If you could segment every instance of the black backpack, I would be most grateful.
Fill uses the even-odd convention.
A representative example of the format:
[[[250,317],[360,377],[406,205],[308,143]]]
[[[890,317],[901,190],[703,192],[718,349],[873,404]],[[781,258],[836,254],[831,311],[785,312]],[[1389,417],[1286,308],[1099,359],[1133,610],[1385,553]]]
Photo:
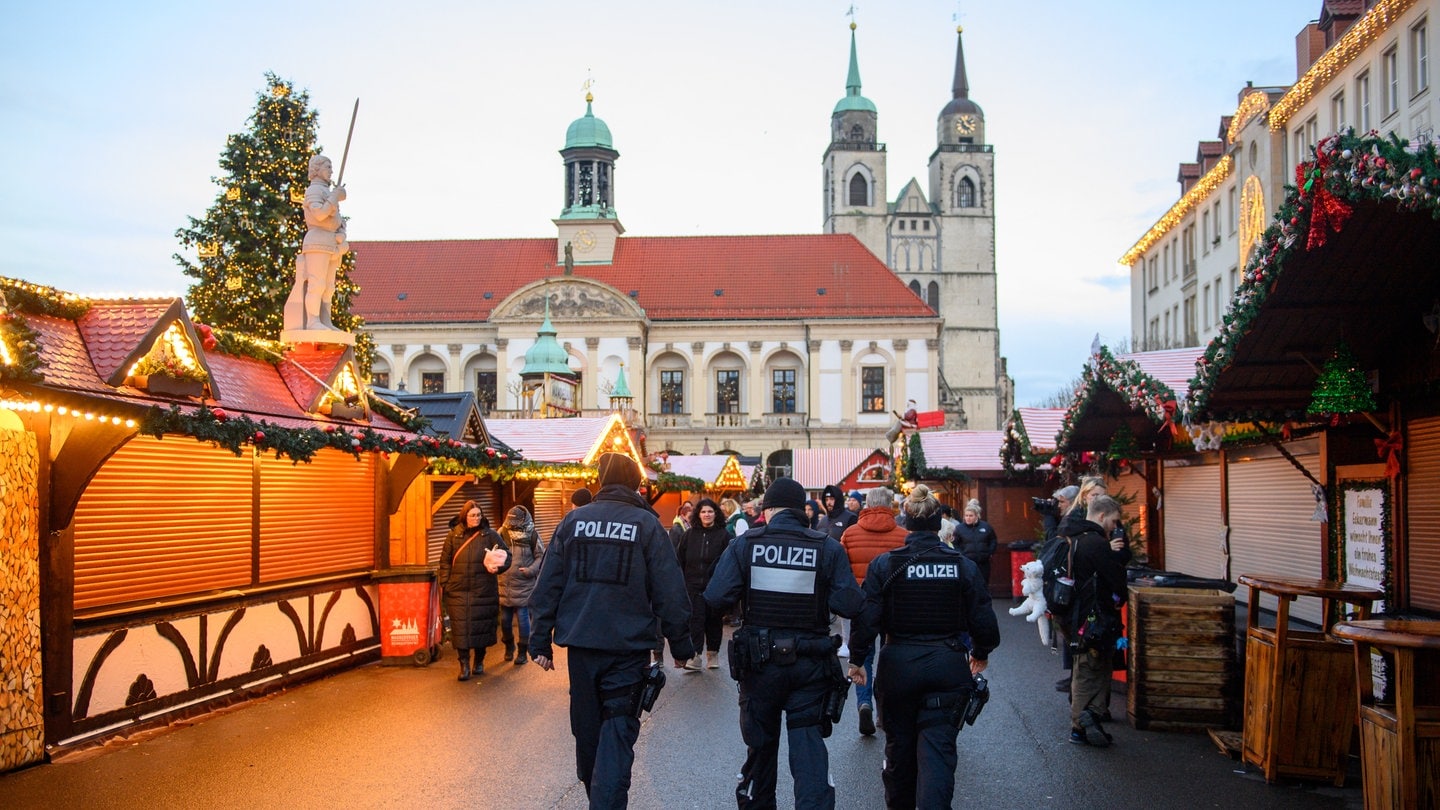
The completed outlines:
[[[1037,558],[1042,564],[1042,592],[1053,615],[1058,617],[1069,612],[1061,609],[1069,606],[1070,599],[1058,592],[1061,578],[1069,580],[1069,570],[1071,547],[1071,539],[1063,535],[1056,535],[1042,547]],[[1073,589],[1073,580],[1069,586]]]

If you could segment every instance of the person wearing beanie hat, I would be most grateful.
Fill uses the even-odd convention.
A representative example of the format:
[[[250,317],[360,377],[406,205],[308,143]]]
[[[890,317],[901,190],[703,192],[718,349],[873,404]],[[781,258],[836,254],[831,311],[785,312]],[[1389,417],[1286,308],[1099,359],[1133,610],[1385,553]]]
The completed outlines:
[[[885,634],[874,668],[874,693],[882,709],[885,752],[882,776],[887,807],[953,807],[960,709],[980,685],[975,679],[987,668],[989,654],[1000,644],[1000,633],[988,590],[976,565],[960,552],[942,545],[939,537],[941,504],[924,484],[914,486],[903,504],[909,530],[903,547],[883,552],[870,561],[864,578],[865,608],[852,624],[849,676],[858,685],[870,681],[863,663],[874,648],[876,635]],[[964,636],[969,633],[969,650]]]
[[[561,520],[544,555],[538,581],[530,603],[532,618],[530,656],[544,671],[554,670],[553,644],[568,647],[572,734],[575,738],[577,769],[593,807],[626,807],[636,740],[640,730],[638,699],[656,641],[656,619],[679,668],[694,654],[689,625],[690,609],[684,577],[668,534],[646,499],[636,491],[642,480],[640,466],[629,456],[607,452],[598,458],[599,490],[591,503],[573,509]]]
[[[593,498],[593,493],[587,488],[581,488],[574,491],[569,499],[573,507],[578,507],[586,505],[592,502]]]
[[[739,680],[740,730],[748,751],[735,792],[739,809],[774,807],[782,716],[787,730],[795,807],[834,807],[836,793],[830,782],[826,744],[834,718],[823,711],[829,694],[841,683],[848,689],[836,652],[840,638],[827,636],[830,612],[851,618],[864,602],[842,545],[825,533],[810,529],[804,511],[807,493],[797,481],[781,476],[766,489],[762,502],[766,523],[737,537],[722,554],[703,596],[708,606],[722,612],[742,602],[745,621],[730,644],[731,674]],[[746,652],[759,652],[754,660]]]

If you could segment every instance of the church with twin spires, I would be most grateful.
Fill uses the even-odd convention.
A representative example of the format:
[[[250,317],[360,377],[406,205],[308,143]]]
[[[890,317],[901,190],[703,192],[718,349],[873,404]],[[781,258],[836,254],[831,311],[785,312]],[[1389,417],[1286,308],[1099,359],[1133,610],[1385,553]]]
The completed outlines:
[[[892,200],[889,195],[886,145],[878,140],[878,108],[862,92],[855,28],[852,22],[846,94],[832,112],[829,144],[823,157],[824,232],[853,234],[902,279],[912,291],[943,317],[939,398],[942,405],[962,404],[967,428],[986,429],[1002,427],[1013,407],[1013,385],[999,351],[995,250],[994,147],[986,142],[984,111],[970,97],[963,46],[963,30],[958,28],[951,98],[938,115],[935,151],[930,155],[926,187],[912,177]]]
[[[823,233],[794,235],[658,237],[627,235],[618,213],[616,140],[587,95],[585,113],[569,125],[561,153],[564,195],[553,238],[452,238],[410,241],[352,241],[359,293],[352,302],[375,341],[374,384],[419,393],[472,390],[489,418],[534,418],[519,378],[542,327],[562,346],[576,380],[575,415],[608,413],[622,389],[632,422],[644,426],[649,450],[697,453],[706,448],[763,456],[773,469],[784,469],[790,448],[886,447],[885,432],[910,399],[920,411],[944,411],[946,427],[999,430],[1012,408],[1013,389],[998,350],[994,258],[993,153],[984,140],[983,112],[968,96],[963,54],[958,48],[953,96],[941,111],[927,194],[914,179],[889,203],[884,144],[878,141],[876,106],[862,95],[853,26],[846,94],[835,107],[823,160],[825,196]]]

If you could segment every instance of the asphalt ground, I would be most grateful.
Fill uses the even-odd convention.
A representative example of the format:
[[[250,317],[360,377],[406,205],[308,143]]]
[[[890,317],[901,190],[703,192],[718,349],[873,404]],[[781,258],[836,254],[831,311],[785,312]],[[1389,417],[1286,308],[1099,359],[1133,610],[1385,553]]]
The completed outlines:
[[[370,665],[160,730],[61,755],[53,762],[0,776],[0,808],[322,808],[345,807],[584,808],[586,795],[575,774],[563,656],[554,672],[501,663],[499,646],[492,648],[483,677],[459,683],[450,654],[427,667]],[[987,671],[993,698],[976,724],[961,731],[956,807],[1165,808],[1361,808],[1358,765],[1343,789],[1309,783],[1266,784],[1257,772],[1219,753],[1206,734],[1136,731],[1123,721],[1125,692],[1117,685],[1112,703],[1114,745],[1106,750],[1070,744],[1067,699],[1053,688],[1062,673],[1057,655],[1041,645],[1034,627],[1004,612],[1009,601],[996,602],[1003,637]],[[642,724],[630,797],[633,808],[729,808],[744,752],[737,725],[736,686],[723,668],[694,674],[670,669],[669,683]],[[840,808],[882,808],[883,735],[859,736],[853,697],[828,744]],[[794,805],[782,743],[779,807]]]

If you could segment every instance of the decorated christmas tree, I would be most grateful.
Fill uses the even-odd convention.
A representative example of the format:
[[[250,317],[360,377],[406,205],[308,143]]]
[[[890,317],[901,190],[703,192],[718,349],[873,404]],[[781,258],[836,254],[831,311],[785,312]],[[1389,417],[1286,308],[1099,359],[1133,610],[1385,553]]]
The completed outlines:
[[[322,150],[316,142],[318,115],[309,105],[308,94],[272,73],[266,73],[266,88],[257,94],[255,110],[248,120],[249,129],[229,137],[218,162],[223,174],[211,179],[219,188],[214,202],[201,219],[189,218],[189,225],[175,232],[183,248],[196,251],[197,263],[180,253],[174,256],[185,274],[197,280],[188,290],[187,303],[196,321],[257,338],[278,339],[282,330],[283,308],[295,280],[295,261],[306,231],[302,207],[308,180],[308,160]],[[355,333],[362,322],[350,312],[350,301],[357,288],[350,279],[354,255],[345,256],[337,278],[331,316],[336,328]],[[368,369],[371,343],[361,335],[355,350],[365,373]]]
[[[1377,407],[1370,383],[1347,344],[1342,341],[1337,346],[1332,356],[1324,365],[1317,379],[1308,411],[1309,415],[1334,415],[1373,411]]]

